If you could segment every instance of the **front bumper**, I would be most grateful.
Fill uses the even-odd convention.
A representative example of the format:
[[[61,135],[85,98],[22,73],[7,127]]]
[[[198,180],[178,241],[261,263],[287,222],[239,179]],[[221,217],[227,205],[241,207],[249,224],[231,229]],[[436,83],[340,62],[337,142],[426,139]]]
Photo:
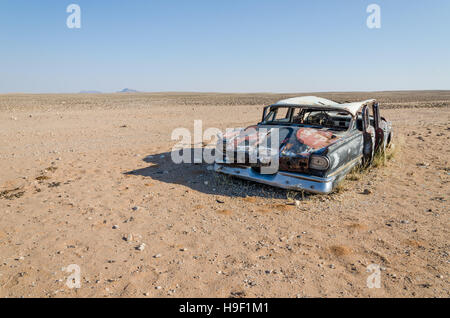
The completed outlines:
[[[275,174],[261,174],[257,172],[250,167],[240,166],[230,166],[216,163],[214,169],[216,172],[234,176],[240,178],[261,183],[280,188],[322,194],[327,194],[332,192],[336,180],[336,176],[325,178],[318,177],[304,174],[280,171]]]

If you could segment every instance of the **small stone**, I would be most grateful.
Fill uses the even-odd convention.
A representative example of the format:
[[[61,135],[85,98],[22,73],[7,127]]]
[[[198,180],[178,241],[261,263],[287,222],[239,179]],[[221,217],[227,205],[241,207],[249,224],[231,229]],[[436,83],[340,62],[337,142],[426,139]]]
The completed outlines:
[[[150,294],[151,293],[148,292],[144,293],[144,296],[149,296]]]
[[[367,189],[364,189],[363,193],[364,195],[368,195],[372,193],[371,190]]]
[[[129,242],[133,240],[133,238],[132,234],[124,234],[122,238],[123,240]]]
[[[163,288],[161,286],[157,286],[156,285],[155,289],[159,290]]]
[[[334,264],[330,264],[329,266],[331,269],[335,269],[335,265]]]
[[[119,229],[119,226],[118,225],[114,225],[113,224],[112,229]]]
[[[156,258],[161,258],[162,255],[161,254],[157,254],[152,257]]]
[[[140,245],[136,247],[136,250],[143,251],[144,250],[146,245],[144,244],[146,243],[144,243],[140,244]]]
[[[180,251],[187,251],[187,248],[181,248]]]
[[[134,206],[132,209],[134,211],[136,211],[140,208],[138,206]]]

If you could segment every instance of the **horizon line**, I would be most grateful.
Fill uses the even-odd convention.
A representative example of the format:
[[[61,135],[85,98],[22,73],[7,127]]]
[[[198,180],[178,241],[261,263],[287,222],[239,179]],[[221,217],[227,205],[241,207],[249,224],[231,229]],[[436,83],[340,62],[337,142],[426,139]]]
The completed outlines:
[[[169,94],[173,93],[180,94],[270,94],[287,95],[298,94],[321,93],[372,93],[395,92],[421,92],[450,91],[450,89],[394,89],[392,90],[351,90],[347,91],[341,90],[308,91],[298,92],[277,92],[263,91],[243,92],[209,91],[170,91],[172,90],[164,91],[141,91],[137,90],[133,92],[120,92],[122,91],[105,92],[93,90],[90,93],[90,90],[75,92],[0,92],[0,95],[87,95],[130,94]]]

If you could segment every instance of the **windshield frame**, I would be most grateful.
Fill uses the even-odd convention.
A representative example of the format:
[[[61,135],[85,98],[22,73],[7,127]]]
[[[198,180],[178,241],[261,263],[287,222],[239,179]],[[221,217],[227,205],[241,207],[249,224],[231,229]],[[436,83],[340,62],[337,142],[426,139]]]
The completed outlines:
[[[277,125],[299,127],[309,127],[316,128],[329,129],[333,131],[346,132],[350,131],[354,125],[355,117],[348,111],[344,109],[336,107],[328,106],[321,107],[316,105],[269,105],[264,108],[262,119],[258,125]],[[316,111],[335,111],[348,114],[352,118],[347,129],[335,129],[325,126],[308,124],[292,123],[293,114],[295,109],[308,109]],[[289,122],[284,122],[268,121],[266,120],[269,115],[272,111],[278,112],[279,109],[288,109],[286,113],[290,116]]]

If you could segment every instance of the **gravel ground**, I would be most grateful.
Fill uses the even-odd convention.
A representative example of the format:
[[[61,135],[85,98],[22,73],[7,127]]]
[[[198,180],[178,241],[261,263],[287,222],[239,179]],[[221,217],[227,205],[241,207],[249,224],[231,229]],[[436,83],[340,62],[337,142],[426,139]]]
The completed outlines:
[[[449,183],[450,91],[419,91],[413,92],[341,93],[321,93],[316,95],[341,101],[377,98],[381,103],[383,116],[392,121],[395,132],[395,156],[382,166],[345,181],[337,193],[326,196],[300,194],[217,175],[207,165],[173,164],[170,158],[171,147],[177,142],[170,139],[173,128],[184,127],[192,131],[194,120],[203,120],[203,128],[243,127],[258,122],[264,105],[295,94],[190,94],[186,93],[70,95],[0,95],[0,297],[333,297],[449,297]],[[367,266],[374,263],[381,269],[381,288],[367,288]],[[69,288],[66,284],[72,264],[78,265],[81,275],[81,288]]]

